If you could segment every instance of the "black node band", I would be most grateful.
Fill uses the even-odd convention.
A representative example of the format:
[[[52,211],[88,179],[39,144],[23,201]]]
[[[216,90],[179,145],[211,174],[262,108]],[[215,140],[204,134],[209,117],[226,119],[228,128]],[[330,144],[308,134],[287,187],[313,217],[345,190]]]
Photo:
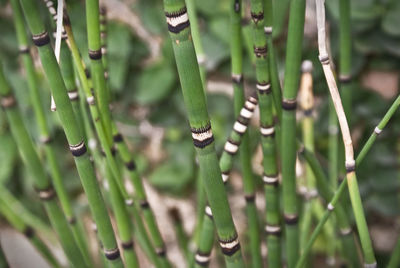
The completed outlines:
[[[75,217],[72,217],[68,218],[68,220],[69,224],[74,225],[76,222],[76,218]]]
[[[239,115],[237,119],[238,122],[243,125],[248,126],[248,124],[250,120],[250,119],[244,117]],[[246,109],[247,110],[251,112],[253,112],[253,111]]]
[[[271,235],[280,236],[282,232],[280,226],[272,226],[275,227],[279,227],[279,229],[277,228],[278,229],[271,231],[273,230],[267,230],[267,229],[266,227],[265,232],[267,235]]]
[[[239,241],[234,247],[230,248],[222,247],[222,244],[225,244],[233,242],[238,239],[237,233],[234,238],[226,241],[222,240],[219,239],[220,246],[223,254],[229,256],[231,256],[237,252],[241,247]]]
[[[140,200],[140,205],[142,209],[148,209],[150,206],[147,200],[142,200],[141,202]]]
[[[245,195],[245,199],[247,203],[254,203],[255,201],[255,195],[254,194],[252,195]]]
[[[313,108],[308,109],[304,110],[304,116],[308,117],[312,116]]]
[[[102,54],[100,49],[98,50],[89,50],[89,58],[93,60],[100,60],[102,58]]]
[[[70,150],[72,154],[74,157],[78,157],[83,155],[87,152],[87,148],[83,140],[82,142],[76,145],[70,145]]]
[[[116,143],[122,142],[123,140],[123,138],[121,134],[119,133],[118,133],[113,136],[113,141]]]
[[[340,75],[339,78],[339,82],[342,84],[347,84],[351,82],[352,81],[352,77],[349,75]]]
[[[132,160],[126,163],[125,164],[126,168],[130,171],[132,171],[136,169],[136,165],[134,161]]]
[[[205,267],[209,264],[210,258],[210,253],[212,252],[206,252],[208,253],[202,252],[199,250],[196,251],[196,256],[199,256],[204,258],[207,260],[202,261],[195,257],[195,262],[199,265],[203,267]]]
[[[115,248],[117,249],[106,251],[104,252],[105,256],[108,260],[114,260],[120,257],[120,252],[118,248]]]
[[[346,172],[348,173],[353,172],[357,169],[356,168],[355,164],[351,164],[353,165],[346,165],[345,169],[346,167]]]
[[[32,238],[34,236],[35,232],[32,227],[28,226],[27,226],[23,232],[24,235],[28,238]]]
[[[295,110],[297,106],[297,101],[296,99],[292,100],[288,100],[284,99],[282,101],[282,108],[285,110]]]
[[[284,219],[286,224],[289,225],[294,225],[298,223],[298,215],[284,215]]]
[[[42,46],[46,45],[50,43],[50,39],[47,31],[43,31],[45,32],[35,35],[33,35],[32,38],[34,44],[39,47]]]
[[[179,24],[175,26],[173,26],[169,24],[168,25],[168,30],[173,33],[177,33],[176,34],[189,27],[190,25],[190,23],[188,19],[186,22]]]
[[[266,45],[263,47],[254,47],[254,52],[257,58],[258,57],[263,57],[261,56],[265,57],[267,53],[267,47]]]
[[[125,250],[132,249],[134,245],[134,244],[133,240],[129,240],[131,241],[123,242],[121,244],[123,249]]]
[[[156,251],[157,255],[161,257],[165,257],[166,255],[166,250],[163,246],[163,248],[157,248]]]
[[[241,8],[240,2],[237,0],[235,0],[234,7],[234,9],[235,13],[239,13],[239,12]]]
[[[203,148],[209,145],[214,141],[214,137],[212,135],[211,137],[206,139],[202,141],[195,139],[193,139],[194,146],[199,148]]]

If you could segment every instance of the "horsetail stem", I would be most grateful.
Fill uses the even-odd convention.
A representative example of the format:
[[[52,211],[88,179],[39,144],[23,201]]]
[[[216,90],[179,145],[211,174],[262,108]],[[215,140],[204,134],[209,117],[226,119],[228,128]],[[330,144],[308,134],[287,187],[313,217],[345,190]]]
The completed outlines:
[[[13,9],[14,19],[20,51],[28,78],[29,90],[31,99],[39,129],[40,139],[45,150],[46,157],[50,167],[51,176],[55,190],[59,198],[61,206],[71,226],[71,229],[78,244],[81,249],[87,263],[90,264],[90,258],[87,246],[87,243],[83,234],[82,226],[78,223],[74,212],[73,212],[70,199],[63,183],[60,168],[52,144],[52,140],[40,99],[40,95],[37,81],[38,81],[32,58],[29,52],[29,47],[25,29],[21,7],[17,0],[12,0],[11,2]],[[70,63],[70,55],[65,55],[65,46],[61,53],[61,66],[68,66],[68,59]],[[75,86],[75,91],[69,91],[70,100],[73,101],[78,97]],[[63,78],[67,78],[65,74]]]
[[[88,198],[90,207],[97,225],[100,239],[104,247],[104,252],[112,267],[121,267],[123,266],[111,223],[95,175],[94,170],[89,158],[83,136],[77,126],[76,118],[73,113],[72,106],[69,100],[60,70],[49,42],[49,38],[48,34],[39,18],[39,14],[37,8],[32,1],[25,0],[20,0],[31,31],[33,35],[33,41],[38,48],[40,57],[56,103],[60,120],[64,128],[65,133],[79,173],[83,187]]]
[[[346,115],[351,125],[351,118],[350,120],[351,110],[351,102],[352,98],[351,85],[351,73],[352,57],[351,52],[352,48],[351,39],[351,8],[349,0],[339,0],[339,13],[340,17],[339,22],[339,41],[340,45],[339,64],[339,79],[341,94],[343,102],[343,107]]]
[[[228,267],[243,267],[243,262],[237,233],[233,222],[227,197],[221,178],[221,174],[214,146],[214,140],[206,105],[205,98],[193,44],[191,40],[190,25],[184,1],[182,0],[164,0],[165,13],[169,31],[172,42],[182,89],[185,104],[188,114],[193,140],[200,166],[201,173],[204,181],[204,185],[210,206],[214,213],[214,217],[220,245]]]
[[[363,209],[355,171],[356,163],[354,159],[354,155],[352,142],[349,128],[338,91],[335,79],[329,63],[329,55],[326,46],[325,23],[325,13],[324,0],[316,0],[318,34],[319,58],[322,65],[329,89],[335,108],[339,122],[345,148],[345,161],[347,182],[354,214],[359,234],[364,256],[364,260],[367,266],[372,267],[376,267],[376,261]]]
[[[7,204],[7,200],[2,197],[1,195],[0,200],[0,214],[4,216],[11,225],[18,231],[24,234],[45,259],[54,267],[61,267],[57,260],[43,241],[36,235],[35,230],[31,227],[25,224],[23,221],[13,209]]]
[[[102,61],[104,69],[104,77],[107,81],[109,77],[108,68],[108,59],[107,38],[107,10],[105,6],[100,6],[99,12],[100,16],[100,37],[101,45]],[[111,100],[111,94],[110,90],[107,90],[109,94],[108,99],[110,102]]]
[[[290,4],[288,33],[286,53],[285,76],[282,106],[282,130],[281,145],[282,181],[283,203],[284,217],[286,225],[286,239],[288,267],[294,267],[299,255],[298,211],[296,188],[295,164],[296,160],[296,117],[295,113],[296,107],[296,98],[299,82],[303,34],[305,11],[305,0],[292,0]]]
[[[274,107],[278,116],[281,122],[282,113],[282,109],[281,105],[282,99],[282,91],[279,76],[277,63],[276,59],[275,50],[273,43],[273,5],[272,0],[264,0],[264,7],[265,23],[264,32],[267,38],[267,45],[269,53],[268,59],[269,63],[269,69],[271,84],[272,92],[274,99]]]
[[[175,207],[174,207],[170,209],[169,208],[168,212],[174,226],[174,228],[177,239],[178,244],[184,256],[187,263],[188,265],[189,263],[190,257],[189,246],[188,244],[189,240],[185,232],[181,215],[179,210]]]
[[[248,125],[258,102],[255,95],[248,98],[239,113],[229,137],[224,146],[224,150],[220,158],[219,164],[222,174],[222,180],[225,185],[228,181],[233,164],[233,157],[237,154],[243,138],[247,131]],[[202,266],[207,266],[210,258],[214,237],[214,226],[203,222],[200,239],[198,243],[198,249],[195,256],[196,264]],[[207,205],[204,211],[208,218],[204,217],[203,221],[208,221],[213,220],[211,208]],[[245,195],[246,203],[254,203],[254,195]],[[198,260],[205,260],[202,262]],[[256,229],[258,233],[258,228]]]
[[[200,74],[204,90],[205,89],[206,90],[207,79],[206,76],[206,57],[201,40],[200,35],[200,30],[198,21],[197,17],[197,13],[196,2],[193,0],[186,0],[187,11],[189,18],[190,22],[190,27],[193,41],[196,53],[197,61],[199,66]]]
[[[70,262],[75,266],[87,267],[83,257],[74,239],[65,217],[57,205],[56,195],[50,181],[47,176],[41,163],[37,153],[26,129],[14,96],[8,83],[5,78],[2,67],[0,65],[0,85],[1,105],[5,110],[11,129],[12,134],[16,142],[20,154],[24,162],[32,176],[35,188],[38,193],[39,197],[43,202],[48,216],[52,225],[59,237],[62,246]]]

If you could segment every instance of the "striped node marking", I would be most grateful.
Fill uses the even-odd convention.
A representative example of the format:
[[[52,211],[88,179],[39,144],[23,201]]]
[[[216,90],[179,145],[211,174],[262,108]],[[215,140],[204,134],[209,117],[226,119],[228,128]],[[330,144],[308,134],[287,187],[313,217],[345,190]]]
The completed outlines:
[[[133,200],[131,199],[126,199],[125,202],[126,205],[129,206],[133,205]]]
[[[106,46],[102,46],[101,48],[101,52],[103,55],[107,54],[107,50]]]
[[[298,215],[296,214],[286,214],[285,216],[284,214],[284,219],[286,224],[289,225],[294,225],[298,223]]]
[[[350,228],[346,228],[344,229],[340,229],[340,234],[341,236],[345,236],[350,234],[352,233],[352,229]]]
[[[8,94],[10,95],[1,97],[1,106],[5,109],[10,108],[16,105],[16,100],[13,94]]]
[[[74,225],[76,223],[76,219],[73,215],[72,217],[70,217],[67,219],[69,224]]]
[[[345,164],[346,172],[349,173],[355,171],[356,167],[356,163],[354,159],[350,159],[352,160],[346,160]]]
[[[276,175],[269,175],[269,176],[265,174],[263,176],[263,180],[264,184],[269,185],[276,186],[280,185],[279,184],[278,176]]]
[[[258,57],[265,57],[267,54],[267,47],[266,45],[263,47],[254,47],[254,52],[256,56],[256,57],[260,58]]]
[[[142,200],[139,202],[142,209],[148,209],[150,206],[147,200]]]
[[[88,140],[88,144],[90,149],[93,150],[95,150],[97,146],[97,142],[96,139],[92,138]]]
[[[353,77],[349,74],[340,74],[339,77],[339,82],[342,83],[347,83],[351,82],[352,78]]]
[[[213,142],[214,140],[211,128],[211,124],[209,123],[206,127],[197,129],[193,128],[191,128],[193,142],[195,146],[195,147],[202,148],[206,147],[207,146]]]
[[[221,248],[224,255],[232,256],[234,254],[240,249],[240,245],[237,234],[235,234],[233,238],[225,241],[219,239],[219,243]]]
[[[78,99],[79,97],[78,91],[75,89],[73,90],[68,92],[68,96],[71,101],[74,101]]]
[[[37,190],[39,198],[43,201],[48,201],[54,198],[55,196],[55,192],[52,186],[50,186],[46,189],[40,190],[39,189]]]
[[[52,142],[52,138],[49,136],[40,136],[39,141],[43,144],[48,144]]]
[[[29,53],[30,49],[29,51],[29,46],[25,46],[21,45],[23,46],[19,46],[19,53],[21,54],[25,54]]]
[[[328,65],[330,61],[330,60],[328,55],[319,55],[319,59],[322,65]]]
[[[243,134],[245,133],[247,129],[247,125],[240,123],[242,122],[236,121],[234,124],[233,128],[235,132],[236,131],[239,134]]]
[[[377,263],[375,262],[371,264],[364,263],[364,268],[376,268],[377,267]]]
[[[224,150],[228,153],[232,155],[236,154],[239,148],[239,144],[238,144],[233,141],[228,139],[229,140],[225,143]]]
[[[211,257],[210,256],[210,251],[209,253],[205,253],[198,251],[197,251],[195,256],[195,260],[197,264],[199,264],[201,266],[207,266],[210,261]]]
[[[264,12],[262,11],[258,13],[255,13],[251,12],[251,15],[252,19],[256,25],[259,21],[260,21],[264,19]]]
[[[166,254],[166,249],[163,247],[159,248],[154,249],[156,250],[156,254],[159,256],[165,256]]]
[[[280,226],[270,225],[265,225],[265,233],[268,235],[274,235],[279,236],[281,233],[281,228]]]
[[[32,38],[34,44],[39,47],[42,46],[46,45],[50,43],[50,39],[47,31],[45,31],[41,33],[36,35],[33,35]]]
[[[330,203],[327,205],[327,209],[330,211],[333,211],[335,207]]]
[[[86,153],[87,149],[85,144],[83,139],[80,143],[73,145],[69,145],[70,150],[72,154],[74,157],[78,157]]]
[[[295,110],[297,106],[297,99],[283,99],[282,102],[282,108],[285,110]]]
[[[250,119],[253,115],[253,110],[246,109],[248,108],[245,106],[241,109],[240,114],[240,116],[244,117],[242,118]]]
[[[275,134],[274,126],[269,126],[271,127],[260,127],[260,131],[262,135],[262,136],[266,137],[274,135],[274,132]]]
[[[100,60],[102,58],[102,54],[100,49],[96,50],[91,50],[89,49],[88,55],[89,53],[89,58],[93,60]]]
[[[258,83],[257,82],[256,87],[258,90],[260,94],[269,94],[271,91],[271,87],[270,83]]]
[[[212,219],[213,217],[211,208],[207,205],[205,208],[205,214]]]
[[[307,198],[310,199],[316,198],[318,195],[318,191],[315,189],[309,189],[311,190],[307,191]]]
[[[107,259],[112,260],[114,260],[120,257],[120,253],[118,247],[117,248],[108,250],[109,249],[104,249],[104,253]]]
[[[264,33],[268,35],[272,34],[273,28],[272,26],[265,26],[264,29]]]
[[[242,83],[243,81],[243,75],[241,74],[236,74],[232,73],[231,78],[233,83],[238,84]]]
[[[116,143],[122,142],[123,140],[123,138],[121,134],[120,133],[116,133],[113,137],[113,141]]]
[[[377,125],[374,130],[374,133],[378,136],[382,131]]]
[[[134,244],[133,240],[128,240],[130,241],[122,242],[121,245],[124,250],[128,250],[133,248]]]
[[[165,13],[166,19],[168,26],[168,30],[173,33],[178,33],[190,26],[189,18],[187,12],[186,7],[183,8],[177,12],[170,13],[166,12]]]
[[[244,107],[244,108],[250,111],[254,111],[255,108],[258,103],[257,99],[256,99],[252,97],[251,97],[245,102]]]
[[[134,161],[132,160],[126,163],[125,164],[126,168],[130,171],[132,171],[136,169],[136,165]]]
[[[222,179],[224,184],[228,181],[229,177],[229,173],[222,173]]]
[[[254,203],[255,201],[256,196],[253,194],[249,195],[245,195],[245,201],[249,203]]]
[[[27,238],[31,238],[33,237],[35,233],[32,227],[28,226],[27,226],[23,232],[23,233]]]
[[[94,96],[91,96],[87,97],[87,103],[90,105],[94,105],[95,103],[95,97]]]

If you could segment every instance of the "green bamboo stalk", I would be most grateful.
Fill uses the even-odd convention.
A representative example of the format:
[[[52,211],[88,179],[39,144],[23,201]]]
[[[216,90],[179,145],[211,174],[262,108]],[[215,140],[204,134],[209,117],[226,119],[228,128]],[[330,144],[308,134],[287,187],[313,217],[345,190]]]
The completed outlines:
[[[87,267],[84,258],[76,244],[66,219],[64,215],[59,208],[56,199],[56,195],[40,161],[39,157],[35,149],[27,131],[24,125],[22,117],[16,105],[17,104],[10,87],[6,80],[1,65],[0,70],[0,85],[1,105],[5,110],[11,129],[12,134],[16,142],[20,154],[24,162],[28,169],[32,174],[35,189],[38,191],[39,198],[43,201],[44,206],[54,229],[55,229],[65,253],[72,264],[77,267]]]
[[[45,150],[46,158],[50,167],[51,176],[55,190],[60,201],[61,206],[65,214],[70,225],[75,238],[84,256],[87,263],[90,264],[90,258],[86,240],[83,234],[82,225],[77,220],[74,212],[72,208],[71,201],[63,183],[60,167],[56,158],[55,152],[51,144],[52,140],[40,98],[40,94],[38,84],[38,80],[32,58],[30,54],[28,41],[21,8],[17,0],[11,0],[15,27],[21,55],[25,69],[27,74],[30,96],[39,130],[40,139]],[[68,72],[64,72],[65,81],[68,82],[67,77],[72,79],[72,86],[67,86],[68,92],[71,102],[76,102],[78,96],[73,77],[68,76]],[[66,48],[64,43],[64,48],[61,49],[61,66],[65,65],[67,68],[70,61],[70,55],[65,53]]]
[[[279,172],[277,162],[277,153],[275,143],[275,130],[273,114],[273,107],[274,97],[271,89],[269,61],[267,53],[268,47],[267,37],[264,32],[265,21],[264,14],[265,8],[262,1],[258,0],[251,0],[251,13],[253,24],[253,41],[254,53],[256,57],[256,72],[257,84],[260,112],[260,131],[262,136],[261,141],[263,152],[263,163],[264,173],[263,177],[266,200],[266,222],[265,231],[267,235],[268,261],[270,267],[281,267],[281,247],[280,238],[281,232],[279,206],[279,184],[278,180]]]
[[[294,267],[299,256],[298,210],[296,187],[296,181],[295,168],[296,154],[295,150],[296,124],[295,112],[296,106],[296,98],[299,82],[302,46],[305,11],[305,0],[291,0],[290,9],[288,35],[286,53],[285,76],[282,106],[282,130],[281,146],[282,150],[281,154],[282,176],[283,204],[286,234],[287,258],[289,268]]]
[[[364,214],[355,171],[356,167],[356,163],[354,159],[354,153],[350,131],[344,111],[331,66],[326,44],[325,23],[325,11],[324,0],[316,0],[316,1],[318,36],[319,54],[319,59],[322,65],[329,89],[335,108],[338,118],[340,129],[341,129],[345,152],[345,159],[346,175],[351,202],[354,214],[363,252],[365,265],[369,267],[376,267],[376,261],[366,221]]]
[[[248,98],[239,113],[229,137],[224,147],[224,150],[220,158],[219,164],[222,174],[222,181],[227,184],[231,170],[233,166],[233,157],[237,154],[243,138],[247,131],[248,125],[258,102],[255,95]],[[195,256],[196,266],[207,266],[209,262],[213,244],[214,237],[213,236],[215,228],[208,223],[206,225],[204,222],[201,230],[201,236],[197,244],[198,248]],[[207,205],[205,208],[204,213],[210,217],[204,217],[203,221],[208,220],[212,219],[212,213],[211,208]],[[247,203],[254,203],[254,196],[245,196]],[[256,213],[256,211],[252,211],[251,213]],[[257,235],[253,233],[252,235]]]
[[[220,245],[228,267],[242,267],[244,266],[237,233],[232,218],[226,193],[221,178],[221,174],[214,146],[214,140],[206,105],[205,98],[193,43],[191,40],[190,25],[184,1],[182,0],[164,0],[165,13],[172,42],[186,108],[187,108],[193,140],[200,166],[201,173],[204,181],[204,185],[210,206],[213,212]]]
[[[267,38],[267,45],[269,53],[268,59],[269,61],[269,66],[271,85],[273,95],[274,99],[274,107],[278,116],[281,122],[282,116],[282,109],[281,105],[282,99],[282,91],[279,76],[275,50],[273,43],[273,5],[272,0],[264,0],[264,5],[265,23],[264,32]]]
[[[93,214],[98,230],[99,237],[104,247],[104,252],[110,263],[114,267],[121,267],[123,266],[111,223],[95,176],[94,170],[89,158],[83,136],[79,129],[72,109],[60,71],[50,44],[48,34],[39,18],[40,18],[37,8],[33,2],[26,0],[20,0],[31,31],[33,35],[33,41],[38,48],[43,67],[51,88],[57,108],[59,117],[63,127],[80,176],[82,184],[89,201],[89,205]]]
[[[186,0],[187,12],[189,17],[192,36],[193,42],[195,48],[197,60],[199,67],[201,79],[203,84],[203,88],[206,89],[206,84],[207,80],[206,75],[206,57],[201,40],[200,35],[200,29],[197,17],[197,11],[196,4],[194,0]]]
[[[18,231],[24,234],[44,258],[54,267],[61,267],[57,260],[49,249],[43,241],[36,235],[35,230],[31,227],[25,224],[22,219],[17,215],[7,203],[6,198],[5,200],[1,195],[0,200],[0,214],[4,216],[11,225]]]
[[[257,212],[255,204],[255,183],[251,166],[251,154],[249,144],[249,137],[247,132],[243,134],[242,141],[240,145],[240,159],[242,172],[244,193],[246,200],[246,211],[248,228],[246,233],[249,238],[249,245],[252,267],[262,267],[262,262],[260,248],[260,243],[259,226]],[[243,57],[242,53],[241,22],[242,5],[241,0],[232,0],[230,9],[231,23],[231,65],[232,79],[234,91],[234,108],[235,116],[238,117],[245,101],[244,92],[243,77],[242,73],[243,69],[242,65]]]
[[[119,235],[121,239],[126,265],[130,267],[138,267],[138,262],[137,257],[133,249],[132,228],[127,210],[125,204],[132,207],[132,201],[126,192],[125,188],[122,184],[122,179],[111,149],[111,144],[107,141],[106,133],[104,126],[99,118],[99,112],[94,100],[94,97],[90,89],[88,80],[84,72],[84,67],[78,51],[72,31],[68,16],[65,12],[64,21],[64,25],[68,38],[68,42],[72,52],[73,57],[81,82],[82,88],[86,96],[89,105],[90,111],[95,128],[100,141],[101,146],[105,154],[106,180],[109,187],[110,199],[115,216]]]
[[[339,22],[339,41],[340,45],[339,64],[339,79],[340,87],[344,110],[347,118],[351,126],[351,110],[352,95],[351,76],[352,56],[351,49],[352,51],[351,28],[351,9],[350,0],[339,0],[339,13],[340,17]]]

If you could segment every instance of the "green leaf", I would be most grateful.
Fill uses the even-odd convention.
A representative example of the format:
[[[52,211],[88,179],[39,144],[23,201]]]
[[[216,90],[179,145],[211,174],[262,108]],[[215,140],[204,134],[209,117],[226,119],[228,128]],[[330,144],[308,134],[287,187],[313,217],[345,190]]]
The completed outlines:
[[[175,69],[168,64],[156,64],[144,70],[139,76],[137,82],[135,96],[136,101],[143,105],[149,105],[158,102],[167,97],[171,90],[173,85],[176,81]]]

